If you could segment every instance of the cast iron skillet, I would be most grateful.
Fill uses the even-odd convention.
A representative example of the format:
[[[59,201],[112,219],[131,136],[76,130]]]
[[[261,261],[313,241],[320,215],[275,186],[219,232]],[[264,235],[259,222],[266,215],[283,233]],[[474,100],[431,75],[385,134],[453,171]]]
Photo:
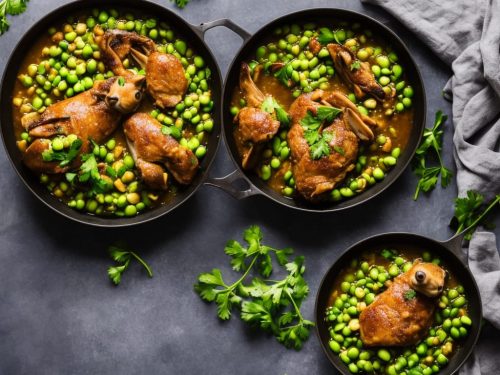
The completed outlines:
[[[472,324],[469,333],[462,346],[450,359],[449,363],[439,371],[439,375],[450,375],[456,373],[470,355],[479,337],[482,315],[482,307],[480,294],[475,280],[467,265],[467,258],[461,248],[464,232],[444,242],[437,241],[420,235],[408,233],[388,233],[374,236],[361,241],[348,248],[326,273],[318,289],[315,308],[316,332],[322,347],[330,362],[344,375],[351,375],[349,369],[329,347],[330,336],[327,323],[325,319],[325,311],[328,306],[328,300],[331,293],[333,284],[337,276],[350,261],[365,251],[386,248],[416,248],[428,251],[439,256],[447,267],[455,276],[464,287],[468,302],[469,315],[472,320]]]
[[[113,227],[133,225],[149,221],[165,214],[173,210],[188,199],[199,187],[205,179],[218,147],[220,136],[221,109],[220,102],[222,84],[220,70],[213,55],[203,40],[205,30],[216,25],[195,26],[188,23],[171,11],[151,2],[142,0],[112,0],[104,2],[97,0],[80,0],[62,6],[45,16],[26,32],[15,48],[7,63],[2,81],[0,96],[0,105],[2,109],[0,116],[2,138],[9,157],[18,174],[25,184],[32,192],[37,197],[50,208],[66,217],[82,223],[98,226]],[[81,213],[68,207],[50,194],[44,186],[40,184],[36,175],[26,168],[21,160],[21,154],[17,148],[12,121],[12,93],[18,70],[26,52],[30,50],[31,44],[52,25],[59,22],[72,14],[86,10],[90,11],[94,7],[127,9],[138,14],[148,14],[153,15],[166,22],[194,48],[204,59],[212,72],[212,97],[214,101],[214,128],[208,140],[208,151],[201,162],[200,170],[191,185],[179,191],[177,195],[167,204],[143,213],[133,218],[104,218]]]
[[[371,17],[348,10],[328,8],[317,8],[300,11],[281,17],[269,23],[263,27],[252,36],[245,32],[240,34],[244,41],[243,45],[232,62],[224,85],[222,110],[224,139],[231,157],[237,168],[234,172],[225,177],[208,180],[207,184],[221,188],[234,197],[239,199],[258,194],[263,195],[276,202],[288,207],[304,211],[321,212],[329,212],[342,210],[363,203],[382,192],[398,178],[410,162],[419,143],[425,126],[426,108],[426,98],[422,79],[417,66],[403,42],[390,29]],[[271,189],[252,171],[242,171],[240,160],[233,137],[233,120],[229,110],[233,91],[238,85],[238,79],[241,62],[247,60],[254,53],[256,49],[271,37],[275,28],[282,25],[295,23],[302,24],[309,22],[327,25],[334,21],[346,21],[359,22],[363,27],[368,28],[387,42],[396,52],[415,91],[414,100],[414,124],[406,147],[399,158],[396,166],[388,174],[384,180],[371,187],[364,192],[350,199],[337,203],[326,203],[322,205],[313,205],[303,200],[287,198]],[[238,180],[246,181],[247,188],[243,191],[232,184]],[[228,20],[219,20],[222,24]]]

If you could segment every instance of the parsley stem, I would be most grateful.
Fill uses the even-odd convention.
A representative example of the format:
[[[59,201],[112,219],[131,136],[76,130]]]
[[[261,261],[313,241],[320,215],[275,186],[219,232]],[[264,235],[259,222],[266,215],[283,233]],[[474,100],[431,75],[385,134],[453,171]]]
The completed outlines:
[[[257,259],[259,255],[260,254],[256,254],[252,260],[249,266],[243,275],[235,282],[230,286],[226,289],[233,291],[246,277],[252,268]]]
[[[494,199],[480,216],[470,225],[466,228],[465,229],[466,231],[471,229],[478,225],[484,218],[494,207],[496,204],[500,202],[500,195],[497,195],[495,199]],[[456,234],[460,233],[465,230],[464,229],[464,223],[461,223],[458,228]]]
[[[140,256],[138,256],[135,252],[131,251],[130,250],[130,254],[140,263],[141,263],[146,270],[150,278],[154,277],[153,276],[153,273],[151,269]]]
[[[294,307],[300,322],[301,322],[304,320],[302,315],[301,314],[300,310],[295,302],[294,298],[292,296],[289,292],[289,291],[285,289],[285,292],[289,298],[292,303]]]

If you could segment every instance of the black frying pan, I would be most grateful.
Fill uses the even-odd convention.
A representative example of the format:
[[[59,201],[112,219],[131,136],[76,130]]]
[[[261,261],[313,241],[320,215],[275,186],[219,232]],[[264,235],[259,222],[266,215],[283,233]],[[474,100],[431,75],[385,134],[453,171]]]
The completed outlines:
[[[464,287],[468,302],[469,315],[473,322],[468,335],[459,351],[454,353],[447,365],[440,370],[439,375],[453,375],[462,365],[471,353],[479,337],[482,315],[482,308],[481,299],[477,285],[473,276],[467,265],[467,260],[461,249],[463,234],[458,235],[447,241],[443,242],[437,241],[420,235],[408,233],[387,233],[368,238],[357,243],[347,249],[325,274],[317,293],[315,309],[316,331],[322,347],[329,360],[342,374],[347,375],[351,374],[347,367],[329,347],[330,336],[327,323],[324,319],[329,297],[332,291],[332,286],[342,269],[348,265],[350,261],[365,251],[381,249],[385,247],[402,249],[407,248],[426,250],[439,256],[448,269],[455,275],[460,284]]]
[[[303,211],[322,212],[329,212],[343,210],[360,204],[376,196],[392,184],[401,174],[410,162],[419,143],[425,126],[426,112],[426,102],[424,86],[419,70],[409,51],[399,37],[387,27],[375,19],[359,13],[347,10],[330,8],[318,8],[295,12],[279,18],[267,24],[253,35],[234,29],[234,24],[224,25],[229,20],[219,20],[220,25],[228,26],[240,34],[244,41],[242,46],[232,62],[224,85],[222,110],[223,118],[223,130],[225,142],[231,157],[237,168],[234,172],[222,178],[208,179],[207,184],[221,188],[239,200],[256,194],[263,195],[276,202],[285,206]],[[284,197],[267,186],[265,182],[260,179],[255,172],[242,170],[241,163],[233,137],[233,119],[229,109],[234,88],[238,85],[239,72],[242,61],[247,61],[259,46],[269,39],[275,29],[280,26],[293,23],[302,24],[309,22],[328,25],[333,21],[344,21],[359,22],[387,41],[398,55],[415,92],[414,98],[414,125],[411,132],[409,142],[399,158],[397,164],[388,174],[384,180],[371,187],[364,192],[350,199],[337,203],[326,203],[322,205],[314,205],[302,200],[296,200]],[[238,180],[244,180],[248,186],[246,190],[239,189],[232,184]]]
[[[206,27],[191,25],[171,11],[163,7],[145,0],[110,0],[105,2],[97,0],[79,0],[60,7],[45,16],[27,31],[17,45],[9,59],[4,72],[0,94],[0,106],[2,110],[0,114],[1,133],[5,148],[11,161],[19,176],[36,197],[52,209],[66,217],[82,223],[98,226],[110,227],[127,226],[147,222],[163,215],[173,210],[187,200],[200,186],[204,181],[217,150],[220,136],[221,108],[220,102],[222,82],[219,68],[213,55],[203,40]],[[212,97],[214,101],[214,127],[208,141],[208,150],[200,165],[200,170],[192,183],[187,187],[179,190],[178,194],[168,203],[152,210],[146,211],[135,217],[129,218],[106,218],[85,214],[70,208],[49,193],[45,187],[39,183],[37,176],[25,167],[21,160],[21,154],[17,148],[12,121],[12,94],[19,67],[27,51],[29,51],[32,43],[41,35],[47,32],[49,27],[72,14],[86,10],[90,12],[93,7],[127,9],[140,14],[148,14],[153,15],[166,22],[180,35],[201,55],[212,72]]]

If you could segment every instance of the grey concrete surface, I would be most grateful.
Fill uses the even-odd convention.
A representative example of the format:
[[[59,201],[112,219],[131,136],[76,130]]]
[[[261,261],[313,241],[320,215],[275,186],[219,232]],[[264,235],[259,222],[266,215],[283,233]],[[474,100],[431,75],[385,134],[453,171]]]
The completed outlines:
[[[345,248],[364,237],[387,231],[410,231],[440,239],[447,239],[452,233],[448,227],[457,187],[453,184],[445,190],[438,187],[430,196],[422,196],[417,203],[411,199],[417,180],[408,169],[390,189],[368,203],[338,214],[316,215],[291,211],[259,196],[239,201],[212,187],[202,187],[195,196],[174,212],[149,224],[125,229],[102,229],[83,226],[67,220],[48,209],[31,195],[16,175],[2,147],[0,162],[0,375],[37,374],[43,375],[72,374],[329,374],[336,372],[323,354],[314,333],[300,352],[285,349],[272,338],[250,329],[236,318],[222,324],[216,318],[215,307],[202,302],[192,288],[198,274],[218,266],[230,276],[230,270],[223,248],[227,239],[240,239],[241,231],[253,223],[262,226],[266,241],[277,247],[292,246],[298,255],[305,255],[311,294],[303,306],[305,318],[313,318],[314,298],[322,275]],[[382,20],[389,20],[391,26],[406,42],[421,68],[427,92],[429,123],[438,108],[450,114],[451,106],[441,97],[441,91],[451,71],[400,24],[381,10],[352,1],[312,0],[194,0],[182,11],[166,0],[158,1],[194,24],[227,16],[252,33],[279,15],[309,7],[339,7],[357,10]],[[114,287],[107,278],[106,269],[112,262],[106,253],[106,246],[117,240],[125,240],[147,260],[154,270],[154,278],[150,279],[135,265],[125,274],[120,287]],[[27,28],[46,13],[65,2],[61,0],[31,0],[27,12],[13,19],[11,28],[0,40],[0,74],[16,42]],[[239,38],[229,30],[219,28],[208,32],[207,37],[224,74],[240,43]],[[210,175],[223,176],[234,168],[222,144]],[[447,125],[444,140],[444,158],[446,165],[452,165],[452,129]]]

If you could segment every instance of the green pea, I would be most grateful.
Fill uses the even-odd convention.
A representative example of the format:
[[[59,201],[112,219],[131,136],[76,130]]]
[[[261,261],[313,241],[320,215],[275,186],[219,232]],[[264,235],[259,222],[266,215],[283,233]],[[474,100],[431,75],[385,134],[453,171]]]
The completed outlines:
[[[89,200],[86,205],[86,210],[89,212],[95,212],[98,206],[98,202],[94,200]]]
[[[339,343],[331,340],[329,343],[329,346],[332,351],[336,353],[339,353],[341,349],[341,347]]]
[[[365,295],[365,290],[363,288],[357,287],[355,290],[355,296],[360,299],[364,297]]]
[[[348,336],[351,335],[351,329],[347,326],[342,329],[342,333],[344,336]]]
[[[387,68],[390,66],[390,62],[388,57],[384,55],[380,55],[378,56],[377,56],[375,60],[376,60],[377,64],[382,68]]]
[[[55,138],[54,138],[51,143],[52,145],[52,149],[56,151],[59,151],[63,149],[64,148],[64,144],[62,139],[59,137]]]
[[[341,188],[340,190],[340,194],[344,197],[351,197],[355,194],[354,193],[350,188]]]
[[[395,107],[396,111],[398,112],[402,112],[405,108],[404,104],[400,102],[398,102]]]
[[[378,278],[379,272],[377,268],[376,267],[372,267],[369,272],[370,279],[371,277],[373,280],[377,280]]]
[[[461,306],[465,305],[466,301],[465,297],[461,296],[457,298],[452,302],[452,306],[456,308],[463,307]]]
[[[466,328],[464,327],[460,327],[459,330],[460,336],[463,337],[467,336],[468,332]]]
[[[436,359],[438,363],[438,364],[443,366],[447,364],[448,362],[448,358],[444,355],[440,353],[437,357]]]
[[[384,179],[385,175],[385,174],[381,168],[377,167],[373,170],[373,176],[376,180],[380,180]]]
[[[389,84],[390,82],[390,78],[386,76],[381,76],[379,79],[379,83],[383,86],[385,86]]]
[[[331,197],[333,201],[339,201],[342,197],[340,191],[337,189],[333,189],[331,193]]]
[[[137,213],[137,208],[133,205],[127,205],[124,211],[126,216],[135,216]]]
[[[352,360],[357,359],[359,355],[359,350],[355,347],[351,347],[353,348],[349,348],[347,352],[348,357]]]
[[[263,165],[261,168],[261,178],[265,181],[267,181],[271,176],[271,167],[268,165]]]
[[[391,355],[389,351],[384,349],[379,349],[377,353],[377,356],[382,360],[386,362],[390,361],[391,357]]]
[[[385,75],[389,75],[393,72],[390,69],[386,68],[382,68],[381,71],[382,74]]]
[[[33,79],[28,75],[24,75],[22,78],[22,82],[23,86],[28,87],[32,86],[33,84]]]
[[[403,92],[403,96],[407,98],[409,98],[413,97],[413,90],[411,86],[408,86],[404,88]]]
[[[468,316],[464,315],[460,317],[460,319],[461,323],[465,325],[470,326],[472,325],[472,321]]]
[[[203,58],[200,56],[196,56],[194,59],[194,63],[197,68],[203,68],[205,64]]]
[[[373,293],[370,293],[366,294],[365,298],[365,302],[368,306],[370,304],[374,301],[375,297],[375,294]]]
[[[450,334],[452,338],[457,339],[460,337],[460,332],[458,328],[456,327],[452,327],[450,330]]]
[[[397,161],[397,159],[392,156],[388,156],[383,159],[385,165],[389,166],[393,166],[396,165]]]
[[[261,46],[257,48],[256,55],[257,59],[261,59],[266,55],[267,51],[266,47],[265,46]]]
[[[403,105],[407,108],[411,107],[412,103],[411,99],[409,98],[404,97],[402,100]]]
[[[35,96],[32,101],[32,106],[37,110],[39,110],[43,105],[43,101],[40,97],[36,96]]]
[[[133,168],[135,164],[134,160],[131,155],[128,154],[124,156],[123,161],[124,165],[127,169],[131,169]]]
[[[185,55],[187,48],[187,46],[185,42],[181,40],[177,40],[174,42],[174,46],[178,53],[183,56],[184,55]]]
[[[72,31],[67,33],[66,32],[65,37],[66,41],[70,42],[70,43],[74,41],[75,40],[77,36],[76,32]]]
[[[204,145],[200,145],[196,150],[195,153],[196,157],[200,159],[201,158],[206,154],[207,150],[205,146]]]
[[[368,111],[367,110],[364,106],[358,105],[357,108],[359,112],[363,115],[367,116],[368,115]]]

